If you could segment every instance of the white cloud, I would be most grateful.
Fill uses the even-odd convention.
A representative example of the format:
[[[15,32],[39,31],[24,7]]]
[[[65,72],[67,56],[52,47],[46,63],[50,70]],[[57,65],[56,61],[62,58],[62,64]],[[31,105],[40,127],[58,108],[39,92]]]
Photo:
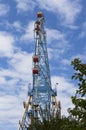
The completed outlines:
[[[72,24],[70,25],[71,24],[67,25],[69,24],[65,25],[66,26],[72,30],[76,30],[75,31],[80,28],[78,27],[80,26]]]
[[[63,65],[67,65],[67,66],[71,64],[71,60],[67,59],[62,59],[61,62]]]
[[[7,14],[9,10],[9,6],[5,4],[0,3],[0,16],[3,16]]]
[[[5,82],[5,78],[4,77],[0,77],[0,84],[3,84]]]
[[[59,31],[60,30],[46,28],[47,36],[47,43],[49,56],[50,60],[51,58],[55,59],[58,59],[61,55],[65,53],[66,50],[66,53],[68,49],[69,50],[71,45],[69,43],[67,39],[66,40],[66,36],[63,32]]]
[[[48,51],[49,59],[52,59],[56,61],[56,60],[60,58],[60,56],[64,54],[66,50],[65,46],[63,46],[63,47],[59,49],[58,46],[58,44],[56,48],[48,48]]]
[[[66,51],[70,46],[66,38],[66,35],[62,32],[58,30],[54,29],[47,29],[49,28],[46,29],[47,35],[47,41],[49,45],[50,43],[50,47],[51,45],[53,49],[60,49],[60,52],[62,48],[66,48]]]
[[[6,129],[8,126],[12,127],[12,126],[17,128],[18,126],[19,118],[21,115],[21,113],[23,109],[21,105],[20,104],[20,100],[18,100],[18,97],[10,95],[5,95],[1,97],[0,98],[0,124],[4,124],[4,126],[2,128],[4,129],[2,130],[6,130],[3,128],[5,128],[5,123],[6,125]],[[1,127],[2,125],[0,125],[0,129]],[[9,124],[10,122],[10,126]]]
[[[28,85],[27,87],[28,83],[32,83],[32,54],[30,54],[26,52],[20,50],[20,49],[16,51],[18,51],[18,52],[11,54],[10,58],[8,60],[8,64],[9,68],[8,69],[2,68],[0,68],[0,83],[2,92],[0,94],[2,94],[6,93],[15,95],[16,93],[17,92],[21,94],[22,92],[22,90],[26,92],[26,91],[28,87]],[[20,87],[20,91],[19,89]],[[9,90],[10,88],[10,92]]]
[[[14,0],[17,2],[17,6],[18,12],[24,11],[25,12],[29,10],[33,10],[36,4],[34,1],[30,0]]]
[[[56,76],[52,76],[51,79],[53,88],[55,88],[56,86],[57,90],[57,100],[59,101],[60,100],[61,101],[62,115],[65,114],[63,115],[68,115],[67,110],[68,108],[73,106],[71,102],[71,95],[72,97],[75,93],[75,89],[76,90],[73,83],[72,84],[69,80],[65,79],[65,77]],[[55,84],[58,83],[58,85]]]
[[[9,57],[13,52],[14,48],[13,46],[14,40],[13,36],[6,32],[0,32],[0,57],[7,56]]]
[[[71,24],[75,21],[76,17],[80,11],[81,9],[81,5],[80,7],[79,1],[75,0],[76,1],[72,0],[74,1],[68,0],[54,0],[50,2],[50,0],[43,0],[45,1],[35,0],[39,3],[39,7],[51,12],[51,11],[57,14],[58,16],[58,13],[61,19],[62,17],[62,23],[64,23],[64,19],[67,24]]]
[[[23,27],[20,21],[14,21],[11,23],[8,21],[4,21],[2,22],[4,23],[0,22],[0,26],[4,26],[6,30],[8,30],[9,32],[9,30],[13,32],[15,32],[22,33],[24,30],[25,29],[24,26]],[[17,36],[16,35],[16,37],[17,37]]]
[[[81,25],[81,31],[79,35],[79,38],[86,38],[86,21],[82,23],[84,24]]]
[[[68,80],[63,77],[57,76],[53,76],[51,80],[52,80],[52,83],[54,87],[57,82],[58,84],[57,91],[61,91],[59,92],[64,91],[71,95],[73,94],[75,89],[74,88],[74,84],[73,84]]]
[[[12,65],[10,66],[14,68],[13,69],[17,72],[21,73],[22,75],[22,73],[25,74],[29,74],[27,73],[31,74],[32,70],[31,72],[32,66],[32,54],[29,54],[25,52],[21,51],[19,51],[19,52],[14,54],[12,58],[10,59],[9,64]]]
[[[18,122],[20,118],[21,120],[21,116],[22,114],[24,109],[22,103],[24,99],[25,101],[27,97],[28,87],[28,83],[32,83],[32,54],[28,54],[28,53],[18,50],[18,52],[14,53],[13,54],[10,58],[9,60],[8,58],[9,68],[7,69],[1,68],[0,71],[0,102],[1,106],[0,104],[0,122],[3,124],[10,121],[10,126],[8,126],[9,124],[9,122],[6,127],[12,127],[12,126],[16,128],[18,127]],[[2,129],[4,129],[3,127]],[[7,118],[4,118],[5,117]]]
[[[19,21],[15,21],[12,25],[16,30],[20,32],[24,30],[24,28],[22,27],[20,22]]]
[[[13,56],[8,59],[8,64],[9,68],[7,69],[1,68],[0,71],[0,79],[1,83],[0,81],[1,88],[3,92],[2,93],[14,94],[13,95],[16,93],[16,89],[17,90],[19,90],[20,86],[21,86],[21,87],[20,91],[17,91],[19,93],[21,93],[22,89],[26,92],[28,83],[32,83],[32,54],[29,54],[25,52],[20,51],[18,52],[13,54]],[[8,90],[10,89],[11,91]]]
[[[35,22],[34,21],[30,21],[26,27],[25,30],[25,34],[23,34],[23,37],[22,35],[21,40],[22,40],[26,41],[29,40],[33,41],[34,37],[34,24]]]
[[[54,40],[60,41],[64,41],[65,39],[65,34],[64,34],[61,32],[59,30],[46,28],[47,35],[47,39],[48,43],[50,43]],[[60,43],[59,47],[61,45]]]
[[[27,95],[28,87],[28,83],[32,83],[32,53],[30,54],[24,51],[20,51],[22,50],[16,46],[15,45],[15,38],[10,34],[6,32],[0,32],[0,54],[1,58],[8,61],[7,62],[8,68],[4,68],[3,66],[0,66],[0,101],[0,121],[0,129],[4,129],[5,128],[1,127],[3,125],[1,124],[6,124],[8,122],[7,126],[5,127],[7,128],[12,126],[16,128],[17,130],[18,124],[18,120],[21,119],[21,115],[23,111],[23,107],[21,105],[22,101],[26,99]],[[7,58],[5,59],[4,59],[4,55]],[[16,52],[15,50],[16,48]],[[10,122],[10,126],[9,124]]]

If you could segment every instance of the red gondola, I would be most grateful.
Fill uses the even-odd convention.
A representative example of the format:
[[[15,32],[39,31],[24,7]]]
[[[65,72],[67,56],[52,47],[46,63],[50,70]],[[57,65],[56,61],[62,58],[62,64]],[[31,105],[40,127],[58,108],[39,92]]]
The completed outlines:
[[[37,15],[38,18],[44,17],[43,16],[42,12],[38,12]]]
[[[37,56],[33,56],[33,62],[39,62],[39,57]]]
[[[33,68],[33,74],[38,74],[38,70],[39,72],[38,68]]]

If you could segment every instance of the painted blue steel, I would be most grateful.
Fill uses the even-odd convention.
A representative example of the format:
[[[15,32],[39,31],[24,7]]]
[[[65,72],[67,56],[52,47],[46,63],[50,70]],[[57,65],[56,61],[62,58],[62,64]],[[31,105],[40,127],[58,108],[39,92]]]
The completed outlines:
[[[40,22],[40,27],[39,36],[36,37],[35,50],[35,54],[33,55],[38,55],[39,59],[38,67],[39,69],[39,73],[37,74],[33,74],[33,86],[32,93],[31,93],[33,96],[33,104],[38,103],[39,105],[41,116],[41,117],[46,119],[49,120],[50,116],[50,112],[51,96],[56,94],[54,92],[52,89],[51,85],[50,72],[49,65],[48,56],[47,49],[46,38],[46,34],[44,28],[44,21],[43,19],[45,18],[40,18],[42,19],[37,19],[38,22]],[[45,108],[47,112],[45,116],[45,118],[43,114],[42,114],[45,110]],[[37,88],[38,96],[38,100],[36,97],[36,90]],[[38,86],[36,86],[36,81],[38,77]],[[36,67],[36,65],[34,62],[34,67]]]
[[[25,112],[23,116],[22,121],[20,123],[20,129],[18,130],[27,130],[27,129],[31,123],[30,123],[31,121],[33,125],[32,119],[33,120],[37,121],[36,120],[36,119],[42,121],[43,121],[44,117],[47,120],[49,120],[51,115],[52,115],[51,109],[51,105],[52,103],[51,98],[52,96],[56,96],[56,91],[52,90],[50,74],[49,64],[48,57],[47,48],[46,37],[46,33],[44,29],[44,17],[40,17],[42,18],[38,18],[37,21],[38,22],[40,23],[40,28],[38,33],[35,32],[35,40],[36,40],[35,44],[35,48],[34,55],[32,56],[37,56],[39,60],[36,62],[33,61],[33,70],[36,68],[38,68],[38,72],[34,73],[33,71],[33,80],[32,90],[30,84],[29,85],[28,96],[30,97],[27,104],[28,104],[28,107],[25,107]],[[31,108],[29,106],[30,104]]]

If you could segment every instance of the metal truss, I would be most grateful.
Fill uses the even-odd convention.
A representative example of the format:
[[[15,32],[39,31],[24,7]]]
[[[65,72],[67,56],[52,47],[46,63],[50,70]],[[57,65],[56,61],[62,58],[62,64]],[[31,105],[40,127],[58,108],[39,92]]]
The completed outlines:
[[[60,110],[60,102],[57,103],[56,96],[57,96],[57,92],[52,89],[51,84],[50,73],[48,57],[46,41],[46,32],[44,28],[44,21],[45,23],[44,17],[42,12],[38,12],[37,15],[37,19],[34,25],[35,42],[35,51],[33,57],[33,67],[32,71],[33,77],[33,83],[32,90],[28,92],[28,97],[29,97],[27,102],[23,102],[23,103],[25,110],[23,114],[22,119],[19,123],[19,127],[18,130],[27,130],[27,128],[35,122],[41,122],[44,120],[42,119],[49,120],[50,120],[51,116],[53,116],[55,117],[58,112],[60,116],[61,115]]]

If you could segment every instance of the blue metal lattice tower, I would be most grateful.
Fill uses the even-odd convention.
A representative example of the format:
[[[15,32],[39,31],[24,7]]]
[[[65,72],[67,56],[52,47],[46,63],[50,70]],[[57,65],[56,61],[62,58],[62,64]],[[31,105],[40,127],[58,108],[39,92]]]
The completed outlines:
[[[47,49],[46,42],[46,33],[44,27],[44,17],[42,12],[38,12],[37,15],[37,20],[34,25],[35,41],[35,51],[33,57],[33,67],[32,71],[33,77],[33,85],[32,90],[28,92],[28,97],[29,97],[27,102],[28,103],[24,102],[23,103],[25,110],[23,114],[21,122],[19,122],[19,129],[17,130],[27,130],[27,127],[35,121],[43,121],[43,119],[50,120],[50,118],[53,114],[54,117],[57,112],[58,105],[55,97],[57,96],[56,91],[52,90],[51,83],[50,74],[49,65]]]

